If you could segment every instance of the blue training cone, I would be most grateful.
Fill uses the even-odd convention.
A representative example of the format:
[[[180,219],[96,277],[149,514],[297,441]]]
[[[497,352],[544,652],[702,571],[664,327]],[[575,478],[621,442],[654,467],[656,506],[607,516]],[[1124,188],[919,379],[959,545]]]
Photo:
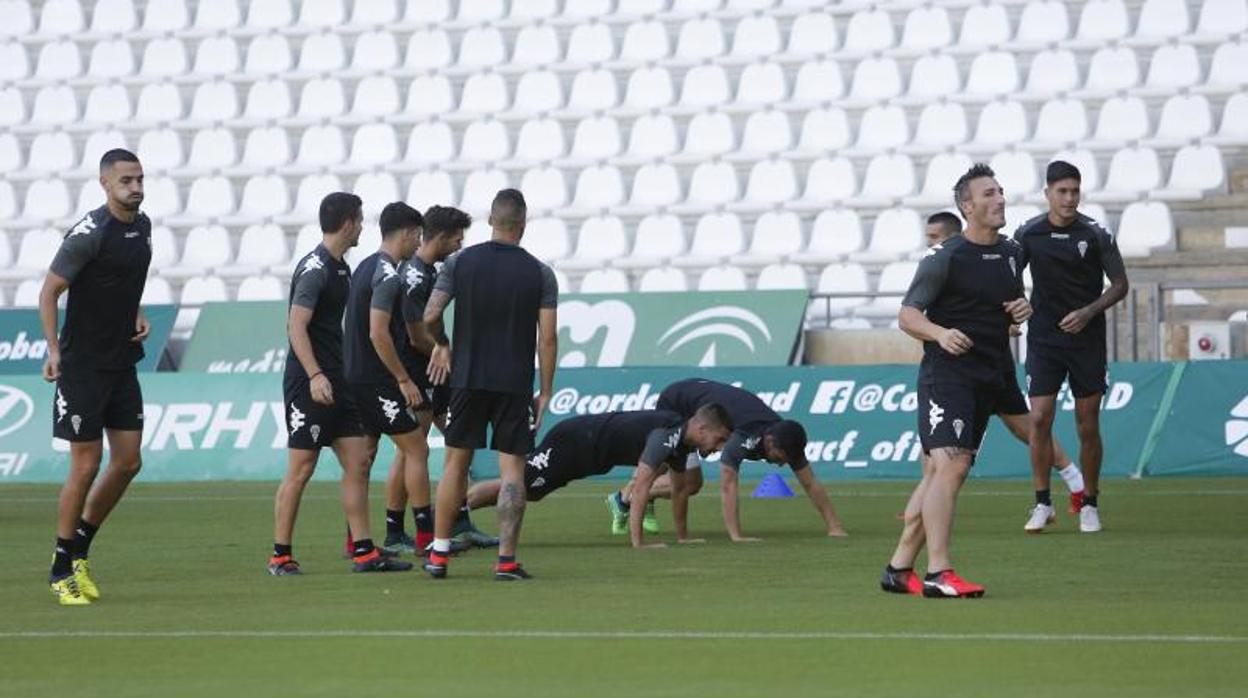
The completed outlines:
[[[784,478],[780,474],[772,472],[764,476],[752,493],[752,497],[759,498],[770,498],[793,497],[794,494],[787,484]]]

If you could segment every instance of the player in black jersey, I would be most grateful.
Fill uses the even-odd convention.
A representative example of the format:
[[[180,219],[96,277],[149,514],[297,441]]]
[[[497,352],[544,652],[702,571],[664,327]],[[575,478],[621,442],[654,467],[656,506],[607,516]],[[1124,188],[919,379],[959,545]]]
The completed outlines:
[[[489,222],[493,230],[492,240],[468,248],[448,258],[439,274],[422,319],[437,343],[429,362],[429,374],[435,385],[449,380],[452,392],[445,436],[447,454],[437,496],[434,547],[424,568],[435,578],[445,577],[456,510],[465,499],[467,470],[475,449],[487,446],[487,433],[492,431],[490,447],[498,452],[502,487],[497,505],[500,525],[499,557],[494,578],[501,581],[528,579],[528,574],[514,560],[525,503],[523,474],[525,459],[533,445],[533,436],[552,394],[557,348],[556,324],[558,289],[553,271],[519,246],[526,225],[527,209],[522,193],[511,188],[499,191],[492,204]],[[455,299],[454,345],[444,331],[443,313],[451,300]],[[533,390],[535,350],[541,367],[539,394],[534,405]]]
[[[996,415],[1013,435],[1026,446],[1030,443],[1031,426],[1027,401],[1018,387],[1013,366],[1010,366],[1007,375],[1003,377],[1005,387],[997,404]],[[1052,436],[1053,457],[1051,469],[1057,471],[1069,489],[1070,497],[1070,513],[1078,514],[1082,503],[1084,484],[1082,474],[1077,465],[1071,461],[1057,438]],[[931,215],[927,220],[925,235],[929,247],[943,242],[955,235],[961,234],[961,221],[954,213],[942,211]],[[1023,529],[1031,534],[1041,532],[1056,517],[1050,501],[1047,509],[1037,507]],[[1019,332],[1016,326],[1011,328],[1011,335]],[[1047,490],[1048,477],[1046,472],[1045,481]],[[897,517],[904,518],[904,512]]]
[[[744,460],[761,460],[776,465],[788,464],[823,520],[829,537],[843,537],[847,535],[823,486],[814,474],[805,455],[807,436],[802,424],[791,420],[783,420],[755,394],[740,387],[703,379],[694,378],[675,382],[664,389],[657,400],[656,409],[674,411],[689,418],[702,406],[713,403],[721,405],[733,420],[734,430],[724,447],[720,457],[720,489],[722,513],[726,529],[734,542],[754,542],[760,539],[743,536],[741,530],[738,501],[740,465]],[[613,533],[627,532],[632,483],[608,497],[607,503],[613,517]],[[691,452],[684,481],[687,491],[684,498],[697,494],[703,484],[702,464],[698,454]],[[674,486],[665,474],[658,478],[651,489],[651,497],[672,498],[675,510]],[[678,540],[688,539],[686,511],[674,511]]]
[[[640,470],[650,470],[653,474],[665,467],[678,485],[685,476],[685,465],[690,455],[697,453],[708,454],[722,449],[731,432],[730,418],[722,407],[712,404],[701,407],[689,420],[675,411],[653,410],[578,416],[564,420],[551,429],[527,459],[525,469],[526,501],[539,501],[548,494],[576,480],[607,473],[615,466],[636,466]],[[494,505],[501,487],[499,479],[474,484],[468,495],[469,507],[476,508]],[[639,528],[636,537],[630,539],[634,546],[644,547]]]
[[[143,170],[138,158],[129,151],[117,149],[106,152],[100,162],[100,183],[106,195],[105,205],[86,214],[66,235],[49,268],[39,295],[39,313],[49,352],[43,367],[44,380],[57,383],[53,412],[53,437],[70,441],[70,470],[59,496],[55,553],[50,574],[50,588],[62,605],[87,605],[101,595],[90,574],[88,554],[94,536],[140,469],[144,405],[135,366],[144,356],[142,344],[151,330],[140,305],[151,257],[151,221],[139,209],[144,199]],[[58,334],[58,298],[68,290],[64,325]],[[106,432],[110,447],[109,464],[97,481]]]
[[[275,576],[301,573],[292,553],[292,536],[302,492],[315,470],[321,447],[331,446],[343,470],[342,503],[355,544],[353,570],[361,572],[399,570],[403,565],[382,556],[372,544],[368,518],[368,484],[371,456],[359,409],[344,375],[342,322],[351,286],[350,268],[342,256],[357,244],[362,228],[362,201],[353,194],[338,192],[327,195],[320,204],[319,218],[324,240],[295,266],[291,282],[288,328],[290,343],[283,384],[288,434],[288,469],[276,493],[274,547],[267,569]]]
[[[921,262],[899,312],[900,329],[925,343],[918,381],[918,426],[923,449],[930,457],[908,508],[900,540],[880,583],[886,591],[941,597],[975,597],[984,595],[984,587],[967,582],[953,571],[948,550],[957,496],[975,458],[990,414],[994,413],[1008,367],[1014,363],[1008,340],[1010,325],[1025,322],[1032,313],[1022,286],[1021,247],[998,232],[1005,223],[1005,196],[990,167],[978,163],[959,179],[954,188],[955,201],[969,225],[964,234],[932,247]],[[924,545],[928,552],[928,574],[920,581],[912,567]]]
[[[1099,479],[1103,450],[1099,427],[1100,402],[1107,386],[1106,310],[1126,296],[1130,284],[1115,239],[1095,221],[1079,212],[1081,176],[1076,166],[1056,160],[1047,167],[1045,193],[1050,211],[1025,223],[1014,235],[1024,250],[1023,264],[1030,264],[1033,278],[1032,304],[1036,312],[1028,326],[1026,367],[1032,429],[1036,435],[1051,435],[1058,390],[1067,379],[1075,402],[1075,414],[1080,443],[1080,461],[1085,469],[1086,491],[1080,515],[1080,531],[1093,533],[1101,529],[1098,505]],[[1036,491],[1036,511],[1049,506],[1049,472],[1044,465],[1053,461],[1049,439],[1039,438],[1031,443],[1032,472]],[[1104,276],[1110,280],[1109,288],[1104,288]]]

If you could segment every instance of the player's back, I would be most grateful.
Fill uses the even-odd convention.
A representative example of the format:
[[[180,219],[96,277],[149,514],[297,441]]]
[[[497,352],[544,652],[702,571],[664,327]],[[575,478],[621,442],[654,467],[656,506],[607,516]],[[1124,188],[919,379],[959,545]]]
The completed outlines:
[[[658,409],[667,409],[677,412],[687,419],[703,406],[714,403],[725,408],[738,431],[755,432],[760,427],[780,420],[779,415],[755,394],[737,386],[699,378],[690,378],[672,383],[661,392],[657,405]]]

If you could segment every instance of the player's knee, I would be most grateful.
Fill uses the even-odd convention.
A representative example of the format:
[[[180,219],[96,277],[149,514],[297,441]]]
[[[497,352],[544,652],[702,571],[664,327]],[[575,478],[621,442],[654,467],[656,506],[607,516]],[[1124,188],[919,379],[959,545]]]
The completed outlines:
[[[132,457],[115,459],[110,460],[109,467],[126,476],[133,477],[141,470],[142,465],[141,458],[137,455]]]
[[[1083,419],[1077,421],[1077,432],[1081,443],[1099,443],[1100,439],[1099,420],[1094,419]]]

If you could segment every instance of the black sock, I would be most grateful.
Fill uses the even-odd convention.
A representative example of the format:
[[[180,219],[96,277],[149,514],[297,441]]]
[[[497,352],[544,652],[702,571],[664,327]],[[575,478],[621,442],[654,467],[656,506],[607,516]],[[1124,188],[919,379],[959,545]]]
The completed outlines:
[[[1051,490],[1047,489],[1035,491],[1035,500],[1038,505],[1052,506],[1051,497]]]
[[[934,572],[928,573],[924,576],[925,581],[933,581],[937,579],[945,570]]]
[[[422,507],[414,507],[412,509],[417,532],[432,534],[434,531],[434,519],[431,505],[427,505]]]
[[[623,510],[630,510],[630,503],[624,499],[623,492],[622,490],[616,492],[614,496],[617,502]]]
[[[73,541],[69,539],[63,539],[58,537],[56,540],[55,552],[51,572],[51,576],[55,578],[63,577],[72,573],[71,553],[73,546]]]
[[[388,535],[397,536],[404,534],[404,513],[403,509],[395,510],[386,509],[386,529]]]
[[[471,525],[470,514],[470,509],[466,500],[465,500],[458,510],[456,517],[456,524],[466,524]]]
[[[284,544],[274,543],[273,550],[273,557],[293,556],[293,546],[290,544]]]
[[[1085,494],[1083,498],[1083,505],[1086,506],[1097,507],[1098,495],[1093,495]]]
[[[516,564],[514,555],[507,556],[499,555],[497,564],[499,569],[507,569]]]
[[[886,565],[886,570],[890,573],[894,573],[912,571],[913,569],[912,567],[904,568],[894,568],[891,564]]]
[[[89,549],[94,537],[98,531],[99,527],[88,522],[80,518],[75,530],[73,542],[74,547],[72,553],[73,559],[86,559],[89,554]]]
[[[354,541],[353,550],[353,557],[359,557],[367,555],[374,551],[374,545],[372,539],[363,539]]]

